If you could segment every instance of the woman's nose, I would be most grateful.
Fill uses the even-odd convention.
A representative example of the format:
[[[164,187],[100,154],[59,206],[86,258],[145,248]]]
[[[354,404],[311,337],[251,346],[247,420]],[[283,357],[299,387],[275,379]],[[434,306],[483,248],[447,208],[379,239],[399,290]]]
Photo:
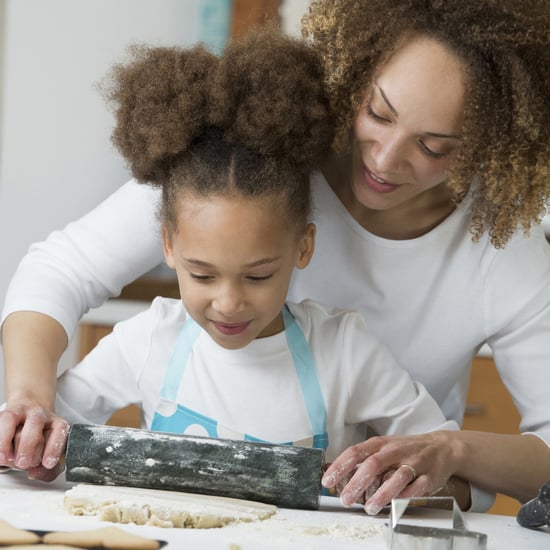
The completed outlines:
[[[406,144],[397,136],[386,136],[374,144],[372,149],[371,154],[375,164],[373,168],[377,173],[384,174],[390,174],[397,171],[405,160],[406,154]]]

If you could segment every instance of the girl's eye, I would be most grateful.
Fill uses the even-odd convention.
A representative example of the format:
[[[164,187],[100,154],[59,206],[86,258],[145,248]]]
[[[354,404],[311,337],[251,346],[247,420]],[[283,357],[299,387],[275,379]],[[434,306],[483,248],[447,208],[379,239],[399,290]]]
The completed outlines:
[[[214,278],[212,277],[214,276],[197,274],[193,273],[190,273],[190,277],[193,279],[203,282],[204,281],[208,281]]]
[[[262,276],[249,276],[247,277],[250,281],[255,282],[259,282],[267,280],[271,278],[272,276],[272,274],[268,274],[270,275]]]
[[[391,121],[375,113],[370,105],[367,105],[366,109],[368,116],[379,122],[391,122]]]
[[[432,150],[428,147],[427,147],[423,141],[419,140],[418,142],[420,146],[424,153],[433,158],[437,159],[441,159],[447,156],[449,154],[447,153],[440,153]]]

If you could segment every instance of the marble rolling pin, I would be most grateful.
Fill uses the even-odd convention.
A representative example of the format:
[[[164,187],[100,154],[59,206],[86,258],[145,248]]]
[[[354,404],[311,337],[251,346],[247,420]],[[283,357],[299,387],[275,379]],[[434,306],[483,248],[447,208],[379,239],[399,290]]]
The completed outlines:
[[[100,425],[74,424],[70,430],[66,454],[66,480],[72,482],[169,490],[253,500],[287,508],[317,509],[319,505],[320,483],[324,462],[324,450],[235,440],[219,439]]]

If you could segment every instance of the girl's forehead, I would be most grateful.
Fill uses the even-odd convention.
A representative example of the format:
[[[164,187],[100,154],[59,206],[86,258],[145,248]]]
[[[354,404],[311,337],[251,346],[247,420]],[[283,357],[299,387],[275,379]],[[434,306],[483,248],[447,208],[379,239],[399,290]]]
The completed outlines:
[[[179,197],[178,224],[183,223],[198,226],[211,225],[216,221],[224,220],[228,225],[237,222],[241,227],[248,226],[262,227],[271,225],[276,222],[280,223],[283,227],[289,225],[285,221],[290,218],[285,200],[275,196],[245,196],[237,194],[214,193],[202,196],[195,193],[186,193]]]

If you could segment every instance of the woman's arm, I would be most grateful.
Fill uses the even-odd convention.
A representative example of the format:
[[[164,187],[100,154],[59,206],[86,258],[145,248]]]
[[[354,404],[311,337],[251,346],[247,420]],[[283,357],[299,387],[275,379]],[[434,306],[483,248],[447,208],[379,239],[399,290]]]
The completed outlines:
[[[456,474],[487,490],[502,493],[524,502],[536,496],[541,486],[550,479],[550,447],[541,439],[533,434],[508,435],[464,430],[453,435],[459,459]]]
[[[81,317],[89,308],[100,306],[108,297],[120,294],[121,288],[160,263],[163,257],[156,212],[159,193],[148,186],[131,181],[123,186],[92,211],[63,230],[52,233],[45,242],[34,244],[20,263],[8,290],[3,313],[2,337],[6,383],[7,409],[0,413],[0,464],[7,462],[1,459],[15,452],[15,465],[26,469],[26,465],[35,464],[44,451],[42,465],[53,468],[61,451],[56,443],[60,425],[54,412],[57,363]],[[17,441],[17,450],[10,449]]]
[[[8,465],[27,470],[32,477],[47,478],[48,474],[41,466],[48,470],[55,468],[63,451],[67,425],[64,421],[53,414],[55,399],[56,373],[57,363],[67,344],[66,332],[60,324],[52,318],[39,313],[26,311],[11,314],[6,320],[2,328],[6,391],[8,398],[5,409],[0,414],[0,465]]]

